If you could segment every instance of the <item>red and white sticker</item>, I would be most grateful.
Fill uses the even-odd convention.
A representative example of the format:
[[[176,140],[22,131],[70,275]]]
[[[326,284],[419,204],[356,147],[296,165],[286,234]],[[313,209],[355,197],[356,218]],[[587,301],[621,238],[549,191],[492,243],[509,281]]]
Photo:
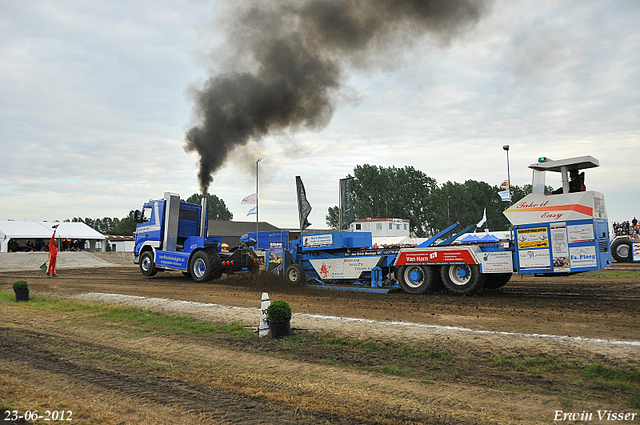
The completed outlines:
[[[456,250],[433,250],[400,252],[396,265],[401,266],[407,264],[421,264],[454,263],[477,264],[472,254],[466,249],[458,249]]]

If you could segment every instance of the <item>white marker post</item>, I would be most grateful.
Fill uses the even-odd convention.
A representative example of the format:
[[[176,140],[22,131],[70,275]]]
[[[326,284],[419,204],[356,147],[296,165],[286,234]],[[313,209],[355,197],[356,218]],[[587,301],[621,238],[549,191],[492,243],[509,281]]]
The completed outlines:
[[[270,305],[269,297],[267,293],[262,293],[261,308],[261,318],[259,328],[259,337],[264,337],[270,335],[270,330],[268,325],[267,316],[267,310]]]

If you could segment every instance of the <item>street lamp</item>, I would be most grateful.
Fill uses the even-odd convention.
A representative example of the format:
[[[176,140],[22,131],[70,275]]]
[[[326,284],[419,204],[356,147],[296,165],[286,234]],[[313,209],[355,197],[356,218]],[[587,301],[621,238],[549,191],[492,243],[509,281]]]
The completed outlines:
[[[504,145],[503,148],[506,152],[507,162],[508,180],[507,179],[508,184],[509,202],[511,202],[511,195],[510,186],[511,188],[510,179],[510,175],[509,156],[509,145]]]
[[[258,248],[259,236],[259,164],[262,160],[264,158],[258,158],[256,161],[256,245],[255,249],[257,250]]]
[[[507,160],[507,166],[508,178],[507,183],[508,181],[508,187],[509,203],[511,203],[511,194],[510,187],[511,189],[510,178],[509,155],[509,145],[503,145],[503,150],[507,151],[506,152]],[[510,231],[510,240],[512,241],[514,240],[513,233],[513,226],[511,223],[509,227]]]

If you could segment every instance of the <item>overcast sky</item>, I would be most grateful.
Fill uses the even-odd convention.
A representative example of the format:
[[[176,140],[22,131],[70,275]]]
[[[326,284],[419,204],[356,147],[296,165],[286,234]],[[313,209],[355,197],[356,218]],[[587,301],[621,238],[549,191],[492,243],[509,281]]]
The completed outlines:
[[[331,120],[323,129],[275,134],[236,149],[215,176],[209,190],[225,201],[236,221],[255,221],[255,215],[246,216],[250,206],[239,204],[242,198],[255,192],[255,160],[264,157],[260,165],[260,220],[284,227],[298,227],[294,176],[301,175],[313,210],[308,220],[316,227],[324,227],[327,208],[338,204],[338,182],[360,164],[403,167],[411,165],[441,183],[472,179],[498,185],[507,178],[507,160],[502,146],[509,143],[511,182],[520,186],[532,182],[529,166],[541,155],[556,159],[590,154],[600,161],[600,168],[586,171],[586,188],[604,193],[610,223],[640,217],[640,186],[635,182],[640,166],[640,2],[633,0],[597,1],[502,1],[496,1],[474,26],[445,44],[427,35],[415,43],[372,70],[352,70],[343,86]],[[63,220],[78,217],[122,217],[169,190],[185,198],[198,191],[198,154],[185,152],[185,133],[194,122],[192,91],[218,70],[226,42],[227,1],[119,0],[0,1],[0,220]],[[561,181],[555,176],[546,182],[556,188]]]

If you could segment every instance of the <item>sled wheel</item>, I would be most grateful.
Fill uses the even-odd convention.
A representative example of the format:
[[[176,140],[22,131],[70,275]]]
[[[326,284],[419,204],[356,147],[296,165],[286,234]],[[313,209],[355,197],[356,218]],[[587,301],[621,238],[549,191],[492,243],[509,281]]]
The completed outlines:
[[[459,264],[454,264],[442,267],[441,274],[445,287],[453,292],[468,295],[474,294],[483,288],[484,281],[484,277],[480,272],[479,266],[475,265]]]
[[[496,274],[489,274],[485,277],[484,288],[491,289],[497,289],[502,287],[508,283],[512,277],[512,273],[500,273]]]
[[[398,278],[404,291],[414,294],[420,294],[432,289],[434,282],[432,270],[430,266],[409,265],[407,266],[402,266],[399,271]]]
[[[306,282],[306,274],[304,269],[301,265],[297,264],[293,264],[288,266],[285,273],[285,277],[287,282],[291,284],[302,284]]]

